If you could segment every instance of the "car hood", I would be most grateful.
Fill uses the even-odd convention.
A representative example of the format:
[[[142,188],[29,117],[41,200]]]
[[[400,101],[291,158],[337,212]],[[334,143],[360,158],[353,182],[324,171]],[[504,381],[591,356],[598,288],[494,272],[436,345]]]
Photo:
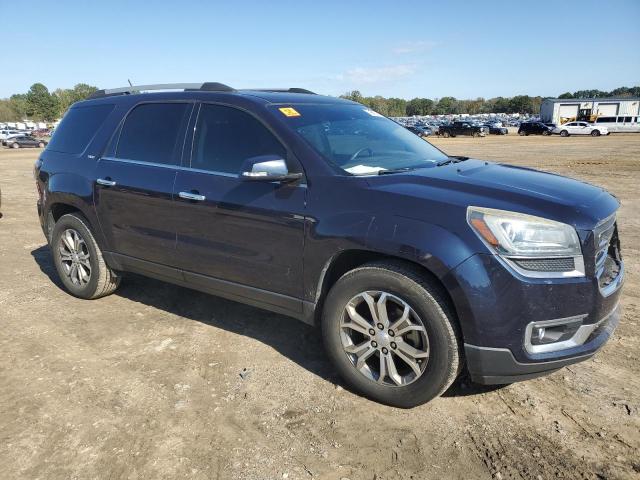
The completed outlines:
[[[470,205],[516,211],[552,219],[573,225],[576,229],[591,230],[598,222],[610,215],[618,208],[619,202],[603,188],[555,174],[543,172],[528,168],[471,159],[458,163],[438,167],[419,169],[400,174],[369,177],[370,188],[402,196],[409,202],[389,202],[400,206],[403,215],[427,217],[439,210],[439,206],[456,205],[465,209]],[[422,209],[410,208],[417,197],[433,204],[432,209]]]

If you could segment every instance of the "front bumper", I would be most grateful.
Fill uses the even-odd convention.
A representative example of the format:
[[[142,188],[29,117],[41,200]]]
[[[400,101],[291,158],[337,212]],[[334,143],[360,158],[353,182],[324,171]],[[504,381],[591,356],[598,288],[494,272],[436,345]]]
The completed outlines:
[[[473,380],[482,383],[509,383],[550,373],[564,366],[590,358],[604,345],[616,327],[620,318],[619,301],[624,280],[624,265],[621,260],[617,276],[604,288],[599,282],[599,278],[590,266],[585,276],[569,278],[533,278],[523,276],[493,255],[476,254],[463,262],[450,272],[444,280],[454,302],[464,337],[467,368]],[[568,322],[576,327],[567,336],[540,347],[531,345],[532,331],[553,332],[554,328]]]
[[[620,307],[616,306],[615,310],[601,320],[590,338],[580,348],[576,348],[577,354],[566,356],[559,359],[537,362],[520,362],[515,359],[511,351],[505,348],[498,348],[484,347],[467,344],[464,345],[468,371],[473,381],[482,384],[502,384],[531,379],[551,373],[565,366],[589,359],[604,345],[613,333],[619,322],[620,316]]]

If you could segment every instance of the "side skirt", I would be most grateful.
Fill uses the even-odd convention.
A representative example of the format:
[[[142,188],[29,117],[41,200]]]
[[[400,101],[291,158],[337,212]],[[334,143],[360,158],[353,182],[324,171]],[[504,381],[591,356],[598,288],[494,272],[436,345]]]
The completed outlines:
[[[231,300],[295,318],[314,326],[314,318],[315,304],[304,300],[216,278],[182,270],[124,255],[111,252],[104,252],[105,259],[110,266],[116,270],[125,271],[139,274]]]

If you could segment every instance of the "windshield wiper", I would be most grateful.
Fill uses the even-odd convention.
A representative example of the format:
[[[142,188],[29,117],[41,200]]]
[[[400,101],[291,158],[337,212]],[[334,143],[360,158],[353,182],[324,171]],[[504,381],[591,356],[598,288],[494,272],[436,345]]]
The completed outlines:
[[[390,169],[380,170],[378,171],[378,175],[383,175],[401,173],[407,172],[415,169],[417,167],[406,167],[402,168]]]
[[[443,160],[437,163],[436,166],[442,166],[454,163],[458,163],[469,159],[469,157],[463,156],[450,156],[445,160]]]

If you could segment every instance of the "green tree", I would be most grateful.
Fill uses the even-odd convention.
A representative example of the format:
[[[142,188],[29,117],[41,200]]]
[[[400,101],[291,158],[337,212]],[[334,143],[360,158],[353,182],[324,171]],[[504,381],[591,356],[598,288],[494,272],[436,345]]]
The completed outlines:
[[[428,115],[432,112],[434,105],[433,99],[425,98],[415,98],[407,102],[405,111],[407,116],[419,115],[421,116]]]
[[[26,112],[29,117],[35,120],[41,120],[52,121],[59,117],[59,107],[58,98],[50,93],[45,85],[40,83],[36,83],[31,86],[29,91],[26,95]]]
[[[533,113],[533,105],[531,97],[527,95],[519,95],[512,97],[509,101],[509,108],[508,112],[513,113]]]
[[[439,114],[455,114],[459,113],[458,100],[454,97],[442,97],[437,103],[434,108],[434,113]]]
[[[573,94],[570,92],[566,92],[559,95],[558,98],[563,99],[569,99],[573,98]]]
[[[10,97],[9,102],[10,106],[14,113],[14,120],[21,120],[27,117],[27,112],[28,108],[27,103],[26,94],[15,94]]]
[[[54,94],[58,100],[59,106],[59,116],[62,116],[73,103],[84,100],[97,90],[97,88],[83,83],[74,85],[73,89],[57,89]]]

